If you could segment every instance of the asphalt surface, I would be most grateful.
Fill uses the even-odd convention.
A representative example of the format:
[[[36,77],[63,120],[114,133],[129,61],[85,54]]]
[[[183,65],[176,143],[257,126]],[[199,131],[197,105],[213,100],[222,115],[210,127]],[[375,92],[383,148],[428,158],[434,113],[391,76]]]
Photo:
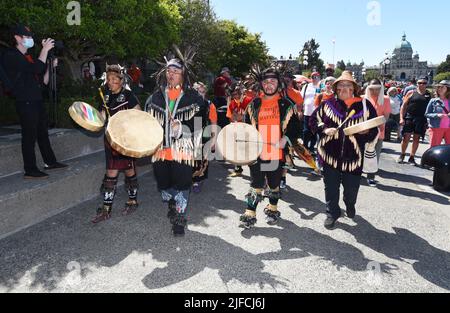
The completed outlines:
[[[359,194],[357,218],[353,221],[343,217],[332,232],[323,227],[325,216],[323,182],[310,174],[304,163],[297,160],[298,170],[288,176],[289,188],[279,205],[283,218],[276,227],[265,224],[261,203],[258,213],[257,227],[251,231],[238,228],[239,215],[245,210],[244,198],[249,186],[248,168],[242,178],[227,178],[231,167],[222,163],[213,163],[210,172],[210,178],[200,195],[192,195],[189,230],[184,239],[171,236],[166,205],[161,203],[152,173],[140,179],[140,209],[133,215],[121,218],[119,211],[126,198],[125,190],[121,188],[115,202],[114,217],[107,222],[94,226],[89,222],[101,201],[100,197],[72,208],[37,225],[0,240],[0,292],[234,292],[266,293],[281,292],[428,292],[448,293],[450,289],[450,194],[437,193],[430,186],[433,172],[408,165],[399,165],[394,162],[399,153],[399,144],[388,143],[383,153],[378,188],[369,187],[364,181]]]

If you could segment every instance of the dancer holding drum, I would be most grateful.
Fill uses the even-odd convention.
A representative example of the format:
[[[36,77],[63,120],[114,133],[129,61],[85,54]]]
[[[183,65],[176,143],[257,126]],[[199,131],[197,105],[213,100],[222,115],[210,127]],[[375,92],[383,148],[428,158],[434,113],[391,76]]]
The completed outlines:
[[[251,228],[257,223],[256,214],[257,205],[263,200],[263,190],[266,180],[270,189],[269,196],[270,203],[265,209],[266,221],[269,225],[273,225],[277,223],[281,215],[278,209],[278,202],[281,197],[280,190],[280,185],[282,174],[282,167],[284,156],[283,150],[289,140],[296,142],[299,136],[299,131],[300,123],[298,119],[295,105],[289,100],[281,95],[282,84],[280,75],[276,69],[272,68],[267,69],[260,74],[255,66],[252,71],[255,81],[262,85],[262,94],[254,99],[247,109],[246,121],[259,131],[261,135],[263,146],[262,153],[256,162],[250,166],[251,182],[251,188],[247,197],[247,207],[245,212],[240,218],[241,226],[247,228]]]
[[[201,160],[202,130],[194,132],[194,121],[197,116],[207,119],[203,98],[195,90],[191,88],[192,74],[190,65],[192,61],[193,53],[183,56],[178,48],[174,47],[178,58],[169,57],[157,75],[158,88],[154,94],[150,96],[146,103],[146,110],[158,120],[164,129],[164,139],[163,146],[153,157],[153,166],[158,188],[164,202],[168,203],[168,215],[174,236],[184,236],[187,223],[187,218],[189,198],[192,181],[193,169],[196,157]]]
[[[138,206],[137,198],[138,190],[138,184],[135,166],[135,158],[125,156],[113,149],[105,136],[105,141],[106,173],[101,187],[101,191],[103,195],[103,206],[97,210],[97,216],[91,221],[95,224],[106,220],[110,218],[118,180],[119,171],[125,171],[125,184],[129,198],[122,211],[122,215],[126,215],[130,214],[136,210]],[[133,109],[141,110],[139,102],[135,95],[129,90],[124,88],[125,84],[125,70],[119,65],[107,65],[106,72],[106,78],[107,90],[102,100],[104,101],[99,109],[107,124],[109,118],[117,113],[124,110]]]
[[[341,210],[339,206],[340,190],[341,182],[344,187],[344,202],[347,208],[347,214],[348,218],[354,218],[356,213],[355,207],[360,184],[366,143],[374,141],[378,133],[377,125],[369,130],[359,130],[357,134],[346,135],[343,128],[347,126],[353,126],[372,119],[377,118],[377,112],[368,100],[365,109],[362,99],[357,97],[359,88],[350,71],[344,71],[343,75],[332,85],[336,96],[326,101],[313,113],[310,125],[314,132],[319,134],[320,140],[318,151],[320,161],[323,166],[327,212],[327,218],[324,225],[328,229],[334,228],[336,222],[341,216]]]

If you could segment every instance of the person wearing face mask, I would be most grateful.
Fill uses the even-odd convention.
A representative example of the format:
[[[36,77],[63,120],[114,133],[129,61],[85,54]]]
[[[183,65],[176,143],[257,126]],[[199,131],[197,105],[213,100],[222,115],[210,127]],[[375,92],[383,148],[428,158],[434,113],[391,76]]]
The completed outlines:
[[[49,79],[49,68],[47,64],[47,57],[50,50],[54,48],[54,40],[50,38],[42,40],[42,49],[38,58],[35,58],[27,51],[35,46],[32,33],[29,27],[18,25],[12,29],[12,34],[14,38],[15,47],[8,50],[4,53],[2,63],[6,73],[12,86],[12,94],[16,101],[16,110],[20,119],[22,138],[22,153],[25,173],[24,178],[27,179],[48,178],[49,175],[39,170],[36,163],[35,148],[36,141],[37,141],[45,164],[43,170],[52,170],[65,168],[68,166],[58,162],[51,146],[48,133],[48,115],[45,109],[42,92],[42,84],[48,85]],[[57,60],[55,60],[53,65],[57,65]]]
[[[375,139],[378,133],[377,128],[350,136],[345,136],[344,129],[350,123],[354,125],[377,117],[377,112],[370,102],[366,100],[366,111],[362,100],[359,96],[359,87],[349,71],[344,71],[341,77],[334,82],[333,87],[336,96],[326,101],[316,109],[311,120],[310,127],[314,132],[319,134],[320,138],[318,149],[319,161],[323,169],[327,215],[324,225],[326,229],[334,229],[337,220],[341,217],[341,210],[339,206],[340,192],[340,184],[344,186],[344,200],[349,218],[353,219],[356,214],[356,204],[362,176],[365,147],[366,143],[371,142]],[[354,110],[354,116],[350,115]]]
[[[101,188],[103,196],[103,206],[97,210],[97,214],[91,223],[97,224],[109,219],[111,216],[113,203],[115,195],[119,172],[124,170],[125,174],[125,185],[129,198],[122,210],[122,215],[125,216],[133,213],[137,210],[138,206],[137,198],[138,194],[138,182],[136,170],[136,163],[134,158],[125,156],[114,150],[109,143],[105,134],[104,139],[106,167],[106,171]],[[104,97],[105,103],[101,103],[99,109],[107,124],[110,117],[123,110],[135,109],[142,110],[138,99],[131,91],[125,88],[126,83],[125,76],[125,69],[118,65],[106,65],[106,91]]]

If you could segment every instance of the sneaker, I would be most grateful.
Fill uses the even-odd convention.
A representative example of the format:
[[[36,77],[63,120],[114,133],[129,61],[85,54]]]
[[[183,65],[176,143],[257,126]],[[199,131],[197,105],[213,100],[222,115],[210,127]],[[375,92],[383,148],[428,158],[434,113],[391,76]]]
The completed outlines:
[[[242,176],[242,172],[238,171],[233,171],[235,172],[232,172],[229,176],[233,178]]]
[[[108,206],[104,206],[101,208],[97,209],[97,214],[95,218],[92,221],[93,224],[97,224],[101,222],[105,221],[111,218],[112,209],[113,208]]]
[[[49,178],[49,175],[45,173],[38,170],[33,170],[35,171],[30,171],[26,173],[25,172],[24,178],[27,179],[45,179]]]
[[[252,228],[256,225],[257,221],[256,217],[251,216],[244,214],[240,216],[240,226],[247,229],[251,229]]]
[[[57,162],[56,163],[49,165],[45,164],[44,167],[45,170],[50,170],[63,169],[68,167],[68,165]]]
[[[368,179],[367,182],[370,187],[376,187],[377,185],[376,181],[373,179]]]
[[[335,226],[337,219],[332,218],[334,217],[328,216],[324,223],[324,227],[329,230],[331,230],[335,228]]]
[[[356,210],[353,206],[352,208],[348,207],[346,211],[347,217],[351,219],[354,219],[356,215]]]
[[[417,164],[414,157],[410,157],[408,161],[408,163],[412,165],[417,166]]]
[[[125,205],[125,206],[122,210],[122,216],[127,216],[133,213],[137,210],[138,206],[139,206],[137,201],[135,200],[129,200]]]
[[[280,189],[283,190],[287,189],[287,184],[285,180],[282,180],[280,183]]]
[[[176,214],[176,215],[173,220],[172,227],[172,232],[175,237],[181,237],[185,235],[185,229],[187,225],[187,220],[184,216],[180,214]]]
[[[272,211],[267,208],[263,210],[266,215],[266,220],[267,224],[272,225],[276,225],[281,217],[281,213],[278,211]]]
[[[402,164],[404,163],[404,159],[406,156],[405,154],[401,154],[397,161],[398,164]]]
[[[195,183],[193,184],[193,188],[192,188],[194,193],[200,193],[201,191],[201,187],[199,183]]]
[[[168,204],[168,211],[167,218],[169,218],[170,222],[173,223],[173,219],[174,219],[177,213],[176,208],[176,202],[172,200],[170,200]]]

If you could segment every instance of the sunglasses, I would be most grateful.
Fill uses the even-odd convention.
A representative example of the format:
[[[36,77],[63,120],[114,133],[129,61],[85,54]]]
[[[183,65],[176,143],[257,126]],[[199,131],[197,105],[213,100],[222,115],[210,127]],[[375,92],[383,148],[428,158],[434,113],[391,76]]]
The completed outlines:
[[[427,85],[427,83],[425,82],[420,82],[417,84],[422,85]]]

